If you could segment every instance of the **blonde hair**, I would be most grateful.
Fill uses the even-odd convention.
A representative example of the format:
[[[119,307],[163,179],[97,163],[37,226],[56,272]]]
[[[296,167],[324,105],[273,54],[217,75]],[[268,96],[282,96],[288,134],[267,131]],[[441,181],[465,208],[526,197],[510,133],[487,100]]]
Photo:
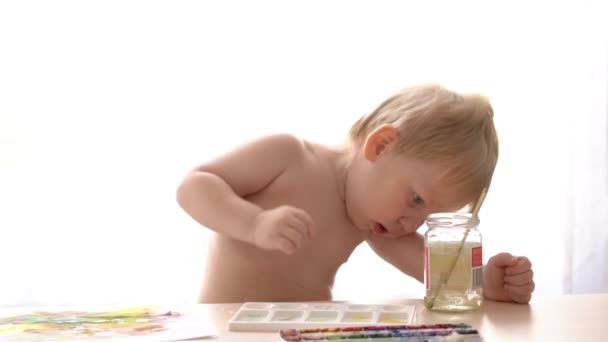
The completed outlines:
[[[462,94],[447,89],[437,84],[423,84],[406,88],[386,100],[370,114],[362,117],[353,125],[349,132],[349,139],[356,146],[362,146],[369,133],[381,125],[389,124],[398,130],[399,136],[394,152],[406,154],[417,159],[443,162],[446,167],[446,176],[449,182],[459,189],[467,200],[472,201],[476,199],[484,188],[490,185],[498,157],[498,140],[493,120],[493,110],[488,98],[480,94]]]

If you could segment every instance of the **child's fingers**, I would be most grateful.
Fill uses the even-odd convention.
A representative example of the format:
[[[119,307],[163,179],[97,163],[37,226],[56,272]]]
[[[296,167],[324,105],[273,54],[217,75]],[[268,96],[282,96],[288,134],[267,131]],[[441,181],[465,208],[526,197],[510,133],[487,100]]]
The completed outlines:
[[[284,237],[280,237],[277,243],[280,250],[286,254],[290,255],[294,253],[296,251],[296,247],[293,242]]]
[[[301,226],[299,227],[290,226],[284,227],[286,228],[282,230],[281,234],[285,238],[291,242],[292,242],[295,247],[296,248],[300,248],[302,245],[302,240],[305,233],[305,232],[301,231],[303,230]]]
[[[527,284],[518,286],[506,284],[504,287],[505,291],[513,295],[524,296],[532,293],[534,289],[535,285],[534,283],[529,283]]]
[[[511,295],[511,300],[516,303],[525,304],[529,302],[531,298],[531,294],[526,294],[528,295]]]
[[[306,224],[299,215],[293,214],[288,221],[289,226],[294,229],[303,237],[309,237],[309,229],[306,225]]]
[[[515,265],[506,268],[505,271],[505,275],[514,275],[530,271],[532,266],[531,262],[530,261],[527,257],[518,257],[516,262]]]
[[[313,231],[314,223],[312,219],[308,213],[300,209],[296,209],[294,213],[297,218],[303,223],[307,230],[307,235],[310,237],[314,236],[313,235]]]
[[[507,284],[516,286],[530,284],[533,280],[533,271],[531,270],[526,271],[528,272],[521,273],[514,275],[506,275],[504,278],[504,282]]]
[[[521,303],[528,302],[531,297],[531,293],[534,291],[535,285],[534,283],[524,285],[520,286],[506,285],[504,287],[505,290],[510,296],[514,301]]]
[[[506,267],[514,265],[515,261],[516,261],[514,257],[514,256],[509,253],[500,253],[491,257],[488,261],[488,265],[492,265],[496,267]]]

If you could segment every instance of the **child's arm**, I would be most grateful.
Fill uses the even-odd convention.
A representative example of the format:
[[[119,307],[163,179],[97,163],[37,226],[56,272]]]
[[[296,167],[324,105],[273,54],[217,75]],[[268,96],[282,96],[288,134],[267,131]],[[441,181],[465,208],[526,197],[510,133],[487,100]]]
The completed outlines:
[[[483,291],[486,298],[499,301],[510,301],[520,303],[528,303],[535,288],[530,260],[526,256],[515,257],[508,253],[501,253],[490,258],[484,267],[483,276]],[[386,239],[373,235],[367,240],[377,254],[403,272],[422,282],[424,274],[424,237],[417,233],[403,236],[396,239]]]
[[[310,227],[312,223],[308,214],[299,209],[287,206],[265,210],[244,198],[263,189],[300,160],[303,152],[303,142],[289,135],[273,135],[249,143],[219,158],[200,166],[187,175],[177,190],[177,200],[180,206],[195,220],[202,225],[220,233],[242,241],[254,244],[262,248],[282,250],[287,253],[292,252],[306,235],[310,236]]]
[[[371,248],[381,257],[404,273],[423,283],[424,271],[424,239],[422,235],[418,233],[413,233],[393,239],[385,238],[376,235],[372,235],[366,240]]]

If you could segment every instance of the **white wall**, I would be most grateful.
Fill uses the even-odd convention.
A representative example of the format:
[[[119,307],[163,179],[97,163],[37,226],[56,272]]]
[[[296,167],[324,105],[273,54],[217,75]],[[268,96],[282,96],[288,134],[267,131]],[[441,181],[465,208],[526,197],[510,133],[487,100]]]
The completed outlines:
[[[540,295],[566,292],[563,278],[567,268],[565,215],[570,205],[569,139],[576,134],[570,127],[579,102],[588,100],[601,79],[587,77],[605,69],[604,59],[588,57],[599,51],[598,4],[544,7],[528,4],[522,7],[484,2],[437,6],[391,1],[359,2],[206,1],[202,2],[114,1],[94,2],[70,1],[43,2],[18,1],[0,3],[0,305],[195,301],[201,276],[206,233],[179,210],[173,196],[179,179],[194,165],[251,138],[271,132],[290,132],[320,142],[340,142],[353,121],[403,86],[418,81],[435,80],[458,89],[486,92],[493,100],[501,142],[501,155],[494,183],[481,215],[486,257],[504,249],[532,257]],[[362,246],[340,272],[336,285],[337,298],[366,300],[381,296],[418,296],[422,287],[402,276]],[[602,110],[601,104],[587,108],[584,115]]]

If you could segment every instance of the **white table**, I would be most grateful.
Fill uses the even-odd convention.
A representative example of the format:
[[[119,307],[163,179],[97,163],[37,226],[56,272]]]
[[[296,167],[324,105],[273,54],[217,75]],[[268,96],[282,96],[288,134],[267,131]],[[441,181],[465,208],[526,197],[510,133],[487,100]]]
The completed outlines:
[[[593,341],[608,341],[608,293],[606,294],[570,295],[551,297],[534,297],[529,305],[485,301],[483,307],[478,311],[460,314],[435,313],[425,309],[421,299],[399,300],[380,303],[393,304],[411,304],[416,305],[415,324],[448,323],[465,323],[473,325],[488,342],[516,341],[520,342]],[[219,330],[219,336],[214,339],[198,340],[199,341],[246,341],[275,342],[279,340],[278,333],[242,332],[228,332],[228,322],[241,305],[239,302],[234,304],[204,304],[194,305],[188,309],[199,311]]]

